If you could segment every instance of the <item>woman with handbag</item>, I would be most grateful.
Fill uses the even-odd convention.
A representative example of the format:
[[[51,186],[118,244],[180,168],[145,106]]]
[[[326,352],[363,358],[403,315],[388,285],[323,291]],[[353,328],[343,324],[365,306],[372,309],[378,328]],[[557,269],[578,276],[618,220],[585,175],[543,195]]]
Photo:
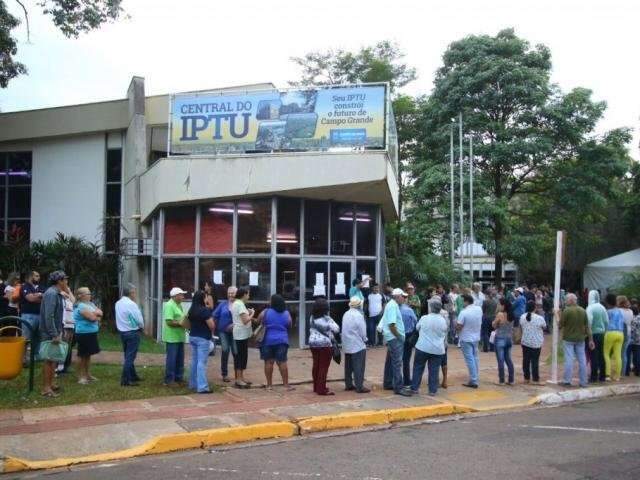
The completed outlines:
[[[322,298],[317,298],[314,303],[310,320],[310,326],[309,345],[311,350],[313,361],[312,374],[314,386],[314,392],[319,395],[335,395],[327,387],[326,383],[328,371],[333,355],[335,340],[335,334],[340,333],[340,328],[329,315],[329,305],[326,299]]]
[[[191,351],[191,366],[189,388],[200,394],[208,394],[212,393],[207,378],[207,366],[212,335],[215,330],[215,323],[212,317],[212,311],[206,304],[206,293],[201,290],[194,293],[188,315],[190,325],[189,340]]]
[[[232,307],[233,335],[235,346],[234,362],[235,374],[235,386],[238,388],[249,388],[251,382],[244,380],[244,372],[247,368],[248,354],[248,342],[253,334],[252,323],[255,314],[255,310],[251,308],[247,309],[246,304],[249,300],[249,289],[242,287],[237,290],[235,300]]]
[[[282,379],[284,388],[289,391],[295,389],[288,384],[288,375],[287,356],[289,345],[288,331],[292,324],[292,319],[290,314],[286,309],[286,304],[284,298],[279,295],[272,295],[271,300],[270,307],[262,311],[258,317],[257,322],[262,325],[262,339],[255,339],[260,341],[260,357],[265,363],[264,368],[266,380],[266,389],[271,391],[273,387],[272,383],[274,364],[277,363]]]
[[[496,317],[492,323],[492,327],[496,331],[495,336],[495,348],[498,365],[499,381],[500,386],[505,384],[504,364],[506,363],[508,370],[508,385],[514,385],[514,366],[511,357],[511,350],[513,343],[512,337],[513,335],[513,321],[508,318],[507,311],[507,301],[503,298],[499,298]]]
[[[75,335],[77,346],[77,355],[79,359],[78,370],[79,377],[78,384],[86,385],[98,379],[89,373],[91,356],[100,352],[97,335],[99,330],[99,323],[103,316],[103,312],[91,301],[92,295],[90,289],[86,287],[81,287],[76,292],[75,296],[77,301],[73,313],[75,328]]]

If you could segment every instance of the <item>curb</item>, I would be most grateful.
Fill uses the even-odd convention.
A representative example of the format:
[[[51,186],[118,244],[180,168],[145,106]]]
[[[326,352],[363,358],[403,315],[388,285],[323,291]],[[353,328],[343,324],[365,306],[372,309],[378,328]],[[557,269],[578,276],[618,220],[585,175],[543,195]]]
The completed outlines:
[[[348,412],[332,415],[315,416],[288,421],[260,423],[253,425],[229,427],[175,434],[160,435],[138,446],[117,451],[72,458],[63,458],[35,461],[11,457],[0,459],[0,473],[11,473],[45,469],[63,468],[78,464],[122,460],[140,456],[165,453],[252,441],[300,436],[304,434],[339,429],[343,429],[410,421],[433,417],[473,412],[477,410],[467,406],[449,404],[436,405],[391,409]]]
[[[253,425],[229,427],[176,434],[170,434],[158,436],[138,446],[127,449],[111,452],[72,458],[61,458],[50,460],[33,461],[10,457],[5,457],[3,467],[0,472],[5,473],[11,473],[35,470],[61,468],[83,463],[100,462],[126,459],[138,456],[165,453],[183,450],[193,449],[258,440],[292,437],[299,434],[299,427],[290,421],[260,423]]]
[[[629,384],[625,385],[615,385],[599,387],[583,388],[539,395],[534,400],[533,404],[554,405],[600,398],[611,396],[632,394],[636,393],[640,393],[640,384]]]

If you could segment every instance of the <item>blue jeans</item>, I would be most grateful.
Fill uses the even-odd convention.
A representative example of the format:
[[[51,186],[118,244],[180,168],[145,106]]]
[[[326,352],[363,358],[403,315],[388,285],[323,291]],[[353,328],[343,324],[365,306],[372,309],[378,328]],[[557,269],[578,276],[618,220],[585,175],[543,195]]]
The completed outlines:
[[[210,390],[207,378],[207,365],[209,354],[210,340],[203,338],[194,336],[190,336],[189,341],[191,348],[191,362],[189,388],[198,392],[202,392]]]
[[[624,341],[622,351],[622,364],[621,375],[630,375],[631,352],[629,347],[630,343],[630,337],[627,333],[626,328],[624,331]]]
[[[381,345],[381,341],[378,340],[378,334],[376,330],[377,325],[382,317],[382,314],[379,315],[367,317],[366,322],[368,345],[372,346]]]
[[[579,377],[580,387],[587,387],[587,374],[585,350],[585,341],[575,342],[563,341],[564,357],[564,383],[570,383],[573,375],[573,362],[577,359],[579,367]]]
[[[435,394],[437,392],[439,381],[439,371],[443,355],[430,354],[422,351],[416,348],[415,351],[412,381],[412,390],[416,392],[419,391],[422,375],[424,374],[425,366],[428,361],[428,389],[430,394]]]
[[[463,355],[469,374],[469,383],[474,385],[478,385],[479,379],[479,369],[478,346],[478,342],[474,342],[460,341],[460,345]]]
[[[404,386],[411,386],[411,359],[414,347],[411,343],[405,340],[403,348],[403,382]],[[409,338],[410,334],[411,335],[418,332],[412,331],[414,332],[409,332],[405,338]]]
[[[506,363],[508,370],[508,383],[514,383],[514,367],[511,356],[512,343],[512,339],[508,337],[495,337],[495,348],[498,365],[499,383],[505,383],[504,365]]]
[[[25,321],[31,325],[33,332],[34,336],[31,347],[35,353],[37,359],[38,356],[39,348],[40,344],[39,339],[40,314],[35,314],[23,313],[20,318]],[[27,328],[23,328],[23,335],[27,341],[30,341],[32,332]]]
[[[221,351],[221,373],[223,378],[228,376],[228,366],[229,354],[232,353],[235,355],[235,344],[232,332],[219,332],[218,335],[220,341]]]
[[[127,385],[140,380],[136,372],[134,364],[138,351],[139,345],[141,340],[139,331],[129,331],[125,332],[120,332],[121,341],[123,346],[124,358],[123,370],[121,377],[121,385]]]
[[[490,338],[492,330],[492,318],[483,318],[481,326],[481,336],[482,348],[483,352],[494,351],[494,346],[490,342]]]
[[[165,375],[164,384],[170,384],[176,382],[182,382],[184,373],[184,345],[181,341],[180,343],[166,343],[166,354]]]
[[[402,375],[403,361],[404,341],[397,338],[387,342],[387,353],[385,363],[384,372],[383,387],[386,389],[393,389],[397,394],[404,388]]]

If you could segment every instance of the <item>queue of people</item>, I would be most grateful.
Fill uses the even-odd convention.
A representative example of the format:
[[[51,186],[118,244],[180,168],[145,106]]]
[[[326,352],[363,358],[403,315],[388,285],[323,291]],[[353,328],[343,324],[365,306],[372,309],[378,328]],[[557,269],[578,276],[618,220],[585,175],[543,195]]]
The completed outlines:
[[[404,397],[418,393],[426,370],[428,395],[436,395],[439,388],[447,388],[447,361],[449,345],[459,347],[469,374],[464,386],[475,390],[479,386],[480,352],[495,352],[499,385],[514,385],[517,379],[511,351],[519,343],[522,350],[522,373],[525,383],[540,384],[540,354],[551,323],[548,318],[551,289],[521,286],[510,291],[490,287],[483,291],[479,283],[461,288],[455,284],[447,291],[440,284],[421,298],[412,282],[405,283],[404,289],[378,285],[370,279],[367,285],[358,277],[350,289],[349,308],[339,320],[331,317],[326,297],[315,297],[308,322],[314,393],[321,395],[334,395],[327,385],[328,371],[332,361],[343,362],[345,389],[365,394],[371,391],[365,384],[367,349],[384,346],[386,353],[382,387]],[[215,304],[212,285],[205,283],[201,289],[193,293],[188,311],[183,306],[187,292],[179,287],[172,288],[162,313],[162,338],[166,346],[164,384],[168,387],[187,385],[195,393],[206,394],[213,392],[207,377],[208,362],[218,343],[221,349],[220,368],[223,382],[231,383],[228,367],[229,355],[233,357],[234,387],[244,389],[253,385],[245,376],[250,341],[258,345],[264,366],[265,389],[272,390],[274,369],[277,365],[284,389],[290,390],[288,365],[289,333],[293,320],[282,295],[272,295],[269,306],[258,315],[250,306],[249,288],[229,286],[226,299]],[[78,384],[88,385],[99,380],[91,374],[91,357],[100,352],[98,333],[104,314],[93,302],[91,289],[82,286],[72,293],[65,272],[57,271],[50,275],[48,289],[41,286],[39,273],[33,271],[22,284],[13,282],[5,288],[5,298],[15,298],[16,313],[38,333],[31,343],[43,360],[43,396],[54,397],[60,393],[55,378],[69,370],[72,346],[77,346]],[[620,380],[622,375],[640,375],[640,318],[637,301],[608,293],[601,303],[600,292],[588,292],[588,307],[580,307],[578,295],[563,292],[557,315],[564,356],[563,385],[571,385],[575,363],[578,367],[579,385]],[[122,387],[136,387],[142,379],[136,373],[135,362],[144,326],[143,315],[138,305],[136,287],[124,286],[122,298],[115,304],[116,325],[123,347]],[[65,358],[52,358],[35,343],[38,336],[42,344],[69,345]],[[191,353],[189,376],[185,378],[185,346],[188,337]]]

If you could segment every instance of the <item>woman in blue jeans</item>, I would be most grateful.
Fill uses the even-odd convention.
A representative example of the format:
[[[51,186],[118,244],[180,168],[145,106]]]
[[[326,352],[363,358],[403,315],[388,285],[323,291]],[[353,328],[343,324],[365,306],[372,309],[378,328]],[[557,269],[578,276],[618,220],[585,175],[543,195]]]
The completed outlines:
[[[508,370],[508,385],[514,385],[514,366],[511,357],[512,340],[513,330],[513,322],[507,314],[507,303],[504,298],[500,298],[499,301],[495,320],[492,323],[492,328],[496,331],[495,338],[495,350],[498,363],[499,381],[500,386],[505,384],[504,364],[506,363]]]
[[[212,393],[209,387],[207,376],[207,365],[209,356],[210,344],[215,327],[215,323],[212,317],[212,310],[205,305],[206,294],[200,290],[194,293],[191,306],[188,313],[190,325],[189,340],[191,348],[191,367],[189,384],[189,388],[201,394],[205,394]]]

